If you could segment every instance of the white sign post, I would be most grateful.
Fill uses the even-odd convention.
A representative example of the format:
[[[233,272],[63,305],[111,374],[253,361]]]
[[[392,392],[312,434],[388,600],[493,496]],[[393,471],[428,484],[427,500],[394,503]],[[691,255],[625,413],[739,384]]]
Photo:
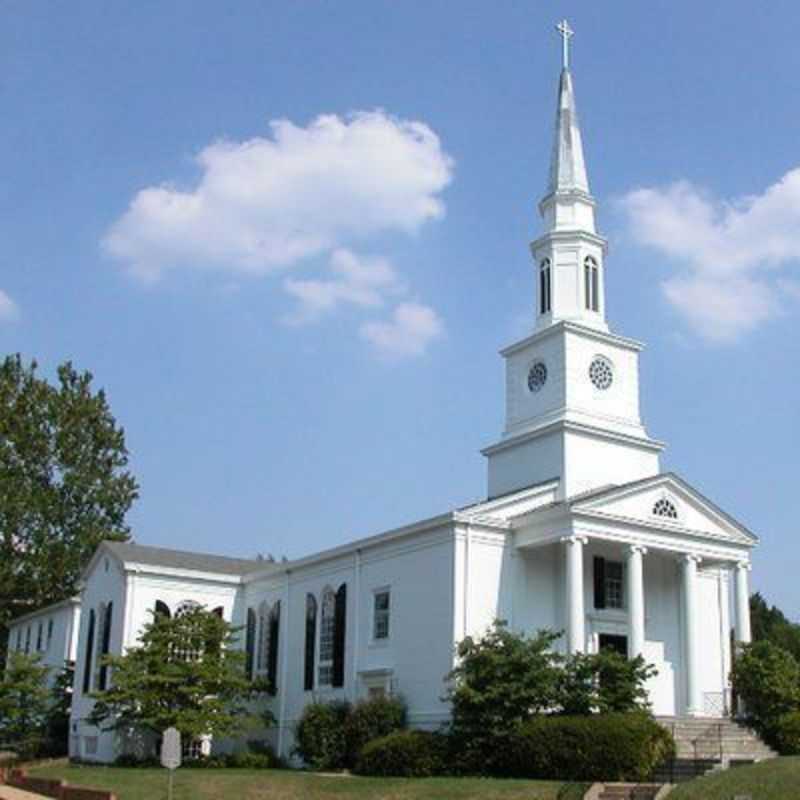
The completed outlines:
[[[161,751],[161,765],[169,771],[168,794],[169,800],[172,800],[174,770],[181,766],[181,755],[182,751],[181,742],[181,734],[176,728],[171,727],[163,732]]]

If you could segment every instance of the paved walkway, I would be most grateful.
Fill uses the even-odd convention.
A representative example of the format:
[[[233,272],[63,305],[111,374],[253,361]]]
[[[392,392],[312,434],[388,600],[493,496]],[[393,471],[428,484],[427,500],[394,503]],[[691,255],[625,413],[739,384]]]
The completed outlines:
[[[47,800],[41,795],[35,794],[8,786],[0,786],[0,800]]]

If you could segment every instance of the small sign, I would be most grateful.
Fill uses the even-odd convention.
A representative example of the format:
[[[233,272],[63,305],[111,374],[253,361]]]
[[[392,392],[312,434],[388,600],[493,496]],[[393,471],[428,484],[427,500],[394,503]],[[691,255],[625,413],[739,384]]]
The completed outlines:
[[[171,727],[164,731],[163,736],[161,750],[161,765],[169,770],[173,770],[181,766],[181,757],[182,749],[180,732],[175,727]]]

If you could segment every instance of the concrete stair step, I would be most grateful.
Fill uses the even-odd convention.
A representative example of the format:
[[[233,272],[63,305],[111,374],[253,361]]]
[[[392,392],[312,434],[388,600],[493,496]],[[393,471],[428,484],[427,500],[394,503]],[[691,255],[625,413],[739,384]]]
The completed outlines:
[[[661,784],[654,783],[642,784],[620,783],[605,784],[598,796],[600,800],[653,800],[661,788]]]

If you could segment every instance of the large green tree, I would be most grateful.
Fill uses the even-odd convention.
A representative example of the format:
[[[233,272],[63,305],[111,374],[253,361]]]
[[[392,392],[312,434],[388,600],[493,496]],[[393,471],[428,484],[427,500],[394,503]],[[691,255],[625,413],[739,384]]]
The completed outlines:
[[[778,607],[769,605],[764,597],[759,593],[755,593],[750,598],[750,607],[753,642],[767,641],[791,653],[798,662],[800,662],[800,624],[790,621]]]
[[[6,357],[0,364],[0,664],[4,657],[8,622],[18,615],[73,594],[81,571],[103,539],[126,539],[130,533],[124,517],[138,494],[137,482],[127,469],[128,457],[123,429],[114,421],[104,392],[93,389],[91,373],[77,371],[68,361],[58,368],[56,381],[51,383],[38,374],[36,362],[26,363],[19,355]]]
[[[229,736],[239,733],[255,720],[246,702],[267,688],[248,679],[245,670],[245,654],[237,645],[238,631],[216,614],[197,606],[173,618],[155,613],[152,621],[146,625],[138,646],[128,650],[124,656],[108,656],[105,661],[111,668],[112,679],[110,689],[95,694],[96,702],[90,717],[91,722],[105,729],[136,730],[160,735],[167,727],[174,727],[191,739],[204,735]]]
[[[30,757],[36,753],[43,742],[51,704],[51,693],[46,684],[48,668],[41,664],[38,656],[32,656],[12,651],[5,670],[0,681],[0,743],[13,746],[21,757]]]

